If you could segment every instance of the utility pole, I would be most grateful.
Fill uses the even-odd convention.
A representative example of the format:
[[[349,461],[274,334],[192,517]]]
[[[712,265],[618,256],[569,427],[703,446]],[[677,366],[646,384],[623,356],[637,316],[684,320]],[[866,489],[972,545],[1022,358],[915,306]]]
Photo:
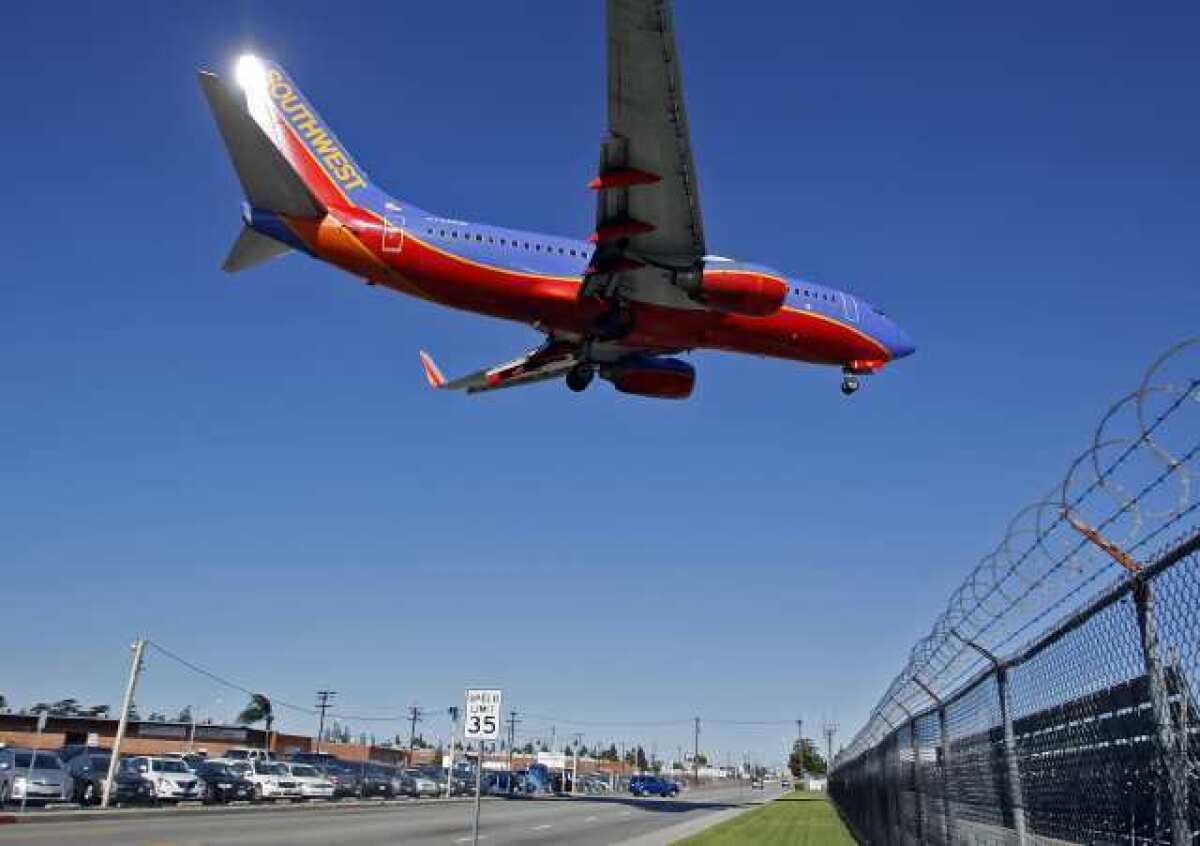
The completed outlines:
[[[828,721],[824,723],[823,728],[826,740],[826,748],[827,752],[826,765],[827,770],[826,774],[827,778],[832,768],[832,759],[833,739],[838,729],[838,725],[834,722]]]
[[[516,727],[519,722],[518,716],[519,712],[514,709],[509,712],[509,716],[508,727],[509,731],[508,750],[508,769],[510,773],[512,772]]]
[[[408,760],[409,767],[413,767],[413,758],[415,738],[415,729],[416,723],[423,720],[423,710],[419,705],[413,704],[408,708],[410,723],[410,738]]]
[[[693,767],[694,785],[699,787],[699,775],[698,777],[699,763],[698,759],[699,753],[699,745],[701,721],[699,716],[694,718],[694,742]]]
[[[316,752],[320,754],[325,721],[326,711],[331,707],[330,702],[335,695],[336,697],[336,691],[330,690],[320,690],[316,692],[317,699],[316,706],[319,710],[320,714],[319,723],[319,729],[317,737]]]
[[[107,776],[103,784],[101,807],[105,809],[109,806],[111,791],[120,757],[120,750],[127,728],[129,711],[134,699],[137,683],[143,667],[143,658],[146,641],[140,637],[135,640],[132,649],[132,659],[117,730],[110,759]]]

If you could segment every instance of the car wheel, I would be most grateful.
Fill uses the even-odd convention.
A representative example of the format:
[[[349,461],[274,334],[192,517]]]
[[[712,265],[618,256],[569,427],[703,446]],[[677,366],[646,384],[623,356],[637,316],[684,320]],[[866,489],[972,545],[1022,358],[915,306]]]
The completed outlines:
[[[256,803],[261,803],[263,800],[263,791],[261,785],[255,784],[253,791],[253,801]]]
[[[86,782],[83,787],[80,798],[80,804],[86,806],[95,804],[96,798],[96,790],[95,785],[91,782]]]
[[[10,788],[8,783],[0,783],[0,808],[3,808],[8,802],[8,797]]]

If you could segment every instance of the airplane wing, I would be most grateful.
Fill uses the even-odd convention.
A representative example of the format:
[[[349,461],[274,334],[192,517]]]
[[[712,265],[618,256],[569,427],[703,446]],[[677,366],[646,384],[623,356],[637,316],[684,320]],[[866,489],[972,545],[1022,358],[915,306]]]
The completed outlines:
[[[545,345],[517,359],[452,380],[446,379],[430,355],[422,350],[419,356],[426,378],[434,389],[464,390],[469,394],[518,386],[561,377],[581,359],[579,345],[560,341],[550,341]]]
[[[608,133],[602,144],[599,175],[589,186],[598,191],[596,229],[591,238],[597,245],[595,258],[587,273],[582,296],[623,293],[653,300],[676,297],[678,275],[702,273],[705,245],[698,190],[669,0],[607,0],[607,91]]]

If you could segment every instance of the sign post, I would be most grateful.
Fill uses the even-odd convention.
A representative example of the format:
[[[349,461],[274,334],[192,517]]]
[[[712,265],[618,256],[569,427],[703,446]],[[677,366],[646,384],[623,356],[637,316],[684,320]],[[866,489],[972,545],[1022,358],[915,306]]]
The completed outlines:
[[[482,773],[484,762],[484,741],[496,741],[499,737],[499,728],[502,699],[502,691],[497,689],[467,689],[466,694],[466,706],[464,724],[464,741],[477,740],[477,771],[472,833],[472,843],[477,846],[479,838],[479,829]]]

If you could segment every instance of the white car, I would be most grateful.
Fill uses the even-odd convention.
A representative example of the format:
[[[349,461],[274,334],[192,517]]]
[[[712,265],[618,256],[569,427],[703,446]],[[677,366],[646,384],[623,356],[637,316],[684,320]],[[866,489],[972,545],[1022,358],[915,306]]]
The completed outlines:
[[[293,780],[297,783],[302,797],[312,799],[331,799],[334,794],[335,787],[333,782],[312,765],[299,763],[280,764],[288,770]]]
[[[169,801],[174,802],[200,799],[200,793],[198,779],[181,760],[154,756],[138,756],[122,760],[118,780],[128,783],[140,779],[143,785],[143,789],[140,794],[155,801]]]
[[[281,763],[256,760],[232,760],[222,759],[230,768],[254,783],[254,801],[287,799],[298,800],[302,798],[301,790],[298,783],[292,776],[286,765]]]

